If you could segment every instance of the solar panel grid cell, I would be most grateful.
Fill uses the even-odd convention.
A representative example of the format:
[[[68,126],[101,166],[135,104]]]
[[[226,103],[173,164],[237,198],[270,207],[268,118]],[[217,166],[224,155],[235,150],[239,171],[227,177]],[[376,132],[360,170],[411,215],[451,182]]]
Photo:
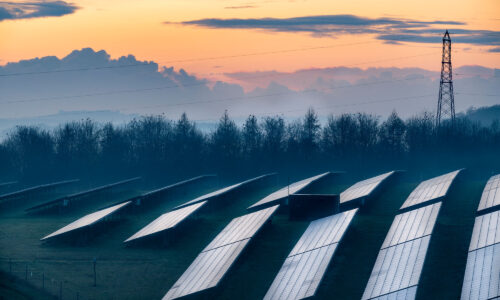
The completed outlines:
[[[500,205],[500,174],[491,177],[488,181],[483,191],[479,205],[478,210],[479,211],[490,208],[495,206]]]
[[[495,244],[469,252],[464,278],[461,297],[462,300],[467,300],[471,299],[478,300],[495,299],[500,296],[500,244]]]
[[[332,258],[337,247],[338,243],[335,243],[309,251],[288,257],[283,265],[264,298],[265,299],[300,299],[313,296]]]
[[[377,186],[394,173],[394,170],[365,180],[360,181],[356,183],[340,194],[340,203],[344,203],[353,200],[370,195]]]
[[[232,220],[212,241],[203,251],[206,251],[251,237],[255,234],[270,217],[276,210],[279,206],[275,206],[265,209],[239,217]]]
[[[241,253],[250,239],[247,239],[200,253],[193,262],[163,298],[164,300],[177,298],[198,292],[210,288],[215,287],[233,263]]]
[[[456,171],[452,172],[436,177],[430,179],[422,182],[411,192],[407,199],[402,206],[401,209],[424,203],[428,201],[434,200],[446,196],[450,186],[458,174],[461,170]]]
[[[371,299],[373,300],[410,300],[415,299],[417,287],[415,285],[414,287],[403,289],[389,294],[374,298]]]
[[[379,253],[374,267],[364,293],[362,299],[372,299],[404,289],[412,287],[417,285],[419,280],[430,238],[430,236],[426,236],[414,240],[383,249]]]
[[[476,217],[470,244],[469,251],[471,251],[494,244],[500,242],[500,210],[495,212]]]
[[[396,216],[392,225],[381,248],[383,249],[392,246],[431,234],[438,216],[441,205],[441,203],[435,203],[435,204],[427,206],[401,214]]]
[[[358,209],[356,209],[341,213],[314,221],[310,224],[302,236],[289,254],[291,256],[330,244],[339,242],[351,221]]]

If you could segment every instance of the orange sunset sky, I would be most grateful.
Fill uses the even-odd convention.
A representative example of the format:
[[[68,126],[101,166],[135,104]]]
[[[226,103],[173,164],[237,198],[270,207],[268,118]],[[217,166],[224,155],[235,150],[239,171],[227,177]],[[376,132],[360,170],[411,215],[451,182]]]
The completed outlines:
[[[348,34],[336,33],[320,36],[307,32],[285,32],[254,28],[213,28],[202,26],[178,24],[183,22],[210,18],[229,19],[291,18],[306,16],[337,15],[347,14],[369,19],[388,18],[403,20],[433,21],[440,20],[461,22],[461,25],[431,25],[440,31],[447,28],[451,30],[453,40],[453,29],[484,30],[498,32],[494,39],[499,39],[500,21],[500,0],[450,1],[407,1],[391,0],[369,1],[365,0],[335,1],[312,0],[308,1],[272,1],[184,0],[180,1],[162,0],[127,1],[108,0],[104,1],[90,0],[69,2],[78,8],[72,13],[54,17],[42,17],[7,19],[0,22],[0,64],[49,55],[63,57],[75,49],[91,47],[95,50],[105,49],[113,58],[131,54],[142,60],[153,60],[162,65],[185,69],[200,76],[216,78],[223,72],[279,70],[286,71],[315,67],[354,66],[363,68],[375,66],[420,67],[437,71],[441,65],[434,59],[440,55],[439,44],[410,42],[389,44],[377,39],[375,34],[367,33]],[[500,68],[500,52],[492,52],[498,45],[454,43],[454,66],[477,65]],[[276,50],[279,53],[240,56]],[[279,52],[283,50],[306,49],[297,51]],[[1,2],[4,7],[13,2]],[[229,58],[219,58],[225,56],[237,56]],[[394,57],[404,57],[395,61]]]

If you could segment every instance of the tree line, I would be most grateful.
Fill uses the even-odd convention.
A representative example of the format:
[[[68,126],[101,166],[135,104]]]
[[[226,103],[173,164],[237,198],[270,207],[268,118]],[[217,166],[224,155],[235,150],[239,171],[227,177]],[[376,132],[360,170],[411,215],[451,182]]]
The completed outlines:
[[[175,173],[177,177],[208,173],[230,174],[235,173],[246,174],[270,171],[365,169],[402,169],[427,166],[448,168],[463,167],[485,168],[489,170],[498,170],[500,166],[500,125],[497,121],[488,126],[484,126],[465,117],[458,118],[454,124],[447,122],[436,129],[433,115],[425,113],[403,120],[394,112],[385,120],[366,113],[332,115],[322,123],[313,109],[309,109],[302,118],[288,122],[281,116],[260,118],[250,115],[240,127],[225,112],[212,132],[203,132],[184,114],[177,120],[170,120],[162,116],[147,116],[135,119],[123,125],[101,124],[89,119],[65,123],[52,130],[46,130],[36,126],[19,126],[13,129],[0,144],[0,178],[19,179],[38,181],[42,178],[80,177],[132,175],[155,176]]]

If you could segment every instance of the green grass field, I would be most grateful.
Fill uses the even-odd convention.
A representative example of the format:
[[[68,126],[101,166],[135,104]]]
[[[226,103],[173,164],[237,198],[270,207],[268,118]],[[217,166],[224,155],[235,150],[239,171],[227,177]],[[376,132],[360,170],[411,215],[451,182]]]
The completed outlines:
[[[92,237],[84,243],[41,243],[39,239],[84,215],[104,206],[143,192],[141,188],[113,194],[63,214],[27,215],[23,210],[27,203],[0,213],[0,269],[22,280],[27,277],[28,285],[40,288],[44,280],[46,291],[58,297],[62,287],[62,299],[160,299],[187,268],[198,254],[224,227],[233,218],[244,214],[247,207],[277,188],[274,183],[235,195],[218,208],[206,209],[182,227],[166,246],[159,239],[129,248],[121,242],[170,208],[216,188],[194,186],[186,192],[165,198],[160,204],[149,210],[127,215],[118,221],[107,223],[89,233]],[[393,179],[375,194],[359,212],[336,252],[317,293],[317,299],[360,299],[381,245],[399,207],[420,181],[441,174],[437,172],[429,173],[406,172]],[[417,299],[457,299],[460,294],[468,247],[476,208],[483,188],[489,175],[464,172],[453,186],[442,208],[427,255],[417,295]],[[305,220],[292,220],[282,213],[273,217],[272,224],[266,226],[247,248],[216,290],[197,295],[198,298],[231,299],[260,299],[264,295],[288,254],[309,223]],[[347,173],[329,178],[308,188],[310,192],[337,194],[356,181],[378,173],[373,172],[364,175]],[[7,284],[8,289],[1,287],[0,294],[7,299],[36,299],[39,290]],[[93,286],[94,281],[92,260],[97,259],[97,287]],[[278,181],[284,185],[288,179],[281,174]]]

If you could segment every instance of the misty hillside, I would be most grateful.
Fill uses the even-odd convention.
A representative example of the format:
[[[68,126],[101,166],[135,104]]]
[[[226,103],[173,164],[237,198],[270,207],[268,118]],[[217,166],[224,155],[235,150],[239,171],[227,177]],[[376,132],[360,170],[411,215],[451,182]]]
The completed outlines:
[[[488,107],[472,108],[471,108],[466,112],[465,116],[471,120],[474,121],[478,121],[482,123],[483,125],[487,126],[491,125],[494,121],[500,121],[500,105],[496,105]]]

